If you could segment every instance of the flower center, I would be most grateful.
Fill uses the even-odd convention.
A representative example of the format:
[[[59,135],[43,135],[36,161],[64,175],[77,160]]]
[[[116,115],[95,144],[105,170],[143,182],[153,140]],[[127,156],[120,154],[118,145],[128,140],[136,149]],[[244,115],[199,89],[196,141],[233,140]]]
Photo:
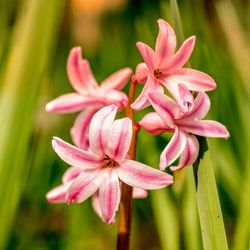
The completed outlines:
[[[119,164],[108,156],[109,155],[105,155],[104,162],[104,168],[111,168],[109,167],[114,168],[118,166],[119,166]]]
[[[157,79],[160,78],[160,77],[162,73],[160,70],[161,69],[157,69],[155,70],[154,71],[154,75]]]

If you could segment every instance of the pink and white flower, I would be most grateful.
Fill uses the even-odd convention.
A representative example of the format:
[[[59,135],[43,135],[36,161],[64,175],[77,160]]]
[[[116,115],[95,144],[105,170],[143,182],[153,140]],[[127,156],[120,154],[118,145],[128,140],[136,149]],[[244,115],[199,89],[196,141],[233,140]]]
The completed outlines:
[[[174,134],[170,141],[161,154],[160,159],[160,169],[163,170],[168,166],[175,162],[180,155],[179,165],[170,167],[173,172],[181,169],[186,166],[193,164],[197,158],[199,151],[199,144],[196,135],[207,137],[214,137],[227,138],[229,137],[229,133],[224,125],[216,121],[208,120],[202,120],[206,115],[210,107],[210,101],[208,96],[203,92],[199,92],[194,101],[193,108],[186,113],[182,112],[176,102],[164,94],[152,90],[148,92],[148,99],[156,112],[153,112],[146,115],[138,124],[151,134],[159,134],[163,132],[173,132]]]
[[[120,91],[125,85],[131,76],[133,71],[129,68],[124,68],[114,73],[107,78],[99,85],[93,75],[88,62],[86,59],[82,59],[80,47],[74,47],[70,52],[67,63],[67,73],[72,86],[76,92],[65,94],[53,100],[46,105],[46,110],[50,112],[61,113],[70,113],[82,111],[77,118],[73,127],[71,130],[71,135],[73,140],[76,145],[82,148],[88,147],[88,140],[87,133],[91,119],[98,109],[111,104],[115,104],[120,109],[127,105],[128,101],[127,95]]]
[[[99,200],[101,213],[103,221],[109,223],[113,222],[120,200],[121,191],[119,182],[121,181],[133,187],[151,190],[165,187],[173,183],[173,179],[171,175],[155,169],[136,161],[129,159],[127,155],[130,146],[132,135],[132,121],[128,118],[114,120],[118,107],[114,105],[110,105],[99,110],[93,117],[90,124],[89,133],[89,150],[86,151],[69,144],[60,139],[55,137],[52,141],[53,148],[60,158],[73,167],[81,168],[81,172],[72,182],[67,189],[66,199],[69,204],[74,201],[81,203],[98,191]]]
[[[67,203],[66,197],[67,195],[67,191],[70,186],[72,183],[79,175],[82,171],[82,168],[78,167],[71,167],[67,169],[62,178],[62,184],[56,187],[49,191],[46,195],[47,200],[52,203]],[[100,207],[99,196],[97,191],[92,197],[92,206],[97,215],[102,219],[102,215]],[[146,190],[138,188],[133,188],[133,198],[146,198],[148,194]],[[115,220],[113,220],[113,221],[109,223],[115,223]]]
[[[188,60],[193,50],[195,42],[195,36],[193,36],[184,41],[179,50],[175,54],[176,46],[176,37],[175,33],[171,27],[166,21],[159,19],[158,21],[159,31],[155,47],[155,51],[147,45],[141,42],[136,44],[139,51],[144,60],[144,63],[140,63],[137,67],[135,76],[138,82],[146,83],[142,92],[132,105],[131,107],[136,110],[140,110],[150,105],[150,103],[147,98],[147,89],[154,89],[163,92],[162,84],[169,91],[180,107],[183,112],[187,112],[193,106],[193,96],[189,90],[194,91],[207,91],[215,89],[216,85],[213,79],[205,73],[189,68],[183,67]]]

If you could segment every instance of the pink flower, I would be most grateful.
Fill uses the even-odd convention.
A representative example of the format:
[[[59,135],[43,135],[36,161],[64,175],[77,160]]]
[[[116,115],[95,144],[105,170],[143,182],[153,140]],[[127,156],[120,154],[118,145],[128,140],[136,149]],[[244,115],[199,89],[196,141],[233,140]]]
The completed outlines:
[[[65,94],[48,103],[46,106],[46,110],[50,112],[63,113],[69,113],[82,111],[77,118],[75,123],[71,131],[71,135],[73,140],[76,145],[82,148],[86,148],[88,145],[88,138],[86,134],[88,130],[91,119],[96,111],[102,107],[107,105],[114,104],[120,108],[124,107],[128,101],[127,96],[119,89],[122,89],[132,74],[132,70],[129,68],[124,68],[116,72],[107,78],[98,85],[93,75],[88,62],[86,59],[82,59],[81,54],[81,47],[76,47],[71,49],[67,63],[67,71],[70,82],[76,92]]]
[[[103,221],[109,223],[113,222],[120,200],[120,187],[119,180],[131,186],[144,189],[160,189],[173,183],[172,176],[168,174],[155,169],[136,161],[128,159],[127,153],[130,146],[132,134],[132,124],[130,118],[125,118],[114,121],[117,110],[117,106],[111,105],[100,109],[93,117],[89,129],[89,151],[86,151],[69,144],[58,138],[53,139],[52,144],[55,151],[59,156],[63,160],[71,166],[81,168],[81,172],[70,185],[67,190],[66,200],[69,204],[73,201],[80,203],[98,191],[100,207]]]
[[[199,150],[199,144],[197,138],[192,134],[208,137],[216,137],[227,138],[229,137],[229,133],[225,127],[219,122],[208,120],[202,120],[207,113],[210,107],[210,101],[208,96],[203,92],[199,92],[196,98],[195,97],[193,108],[186,113],[182,112],[177,104],[169,97],[156,91],[148,91],[148,98],[155,111],[146,115],[139,123],[147,131],[152,134],[158,134],[166,131],[169,132],[174,132],[174,135],[160,156],[160,169],[164,170],[167,166],[171,165],[180,155],[179,165],[170,167],[171,171],[176,171],[194,163],[197,158]]]
[[[46,195],[47,200],[52,203],[67,203],[66,197],[68,189],[72,183],[79,175],[82,171],[82,168],[78,167],[70,167],[64,174],[62,178],[62,184],[56,187],[49,191]],[[92,205],[94,210],[101,219],[102,217],[99,200],[98,192],[96,192],[92,197]],[[137,188],[133,188],[133,198],[146,198],[147,196],[147,191],[143,189]],[[114,219],[111,223],[112,223],[116,222],[115,221]]]
[[[146,83],[142,92],[132,105],[131,107],[136,110],[140,110],[150,105],[150,104],[147,98],[147,89],[154,89],[163,92],[163,89],[161,85],[165,86],[177,102],[183,112],[187,112],[193,106],[193,97],[189,90],[196,91],[207,91],[215,89],[216,85],[213,79],[205,73],[189,68],[184,68],[183,66],[188,60],[193,50],[195,42],[195,36],[188,38],[182,45],[179,50],[175,53],[176,45],[176,36],[170,25],[163,19],[158,20],[159,32],[156,42],[155,51],[145,44],[141,42],[137,42],[137,47],[143,58],[145,63],[140,63],[137,67],[135,77],[140,82]]]
[[[92,197],[92,206],[97,215],[101,218],[102,218],[102,213],[100,205],[99,195],[97,191]],[[134,187],[133,190],[132,196],[133,198],[137,198],[141,199],[142,198],[146,198],[148,194],[146,190],[139,188]],[[114,217],[112,221],[110,221],[110,224],[114,224],[115,223],[115,219]]]

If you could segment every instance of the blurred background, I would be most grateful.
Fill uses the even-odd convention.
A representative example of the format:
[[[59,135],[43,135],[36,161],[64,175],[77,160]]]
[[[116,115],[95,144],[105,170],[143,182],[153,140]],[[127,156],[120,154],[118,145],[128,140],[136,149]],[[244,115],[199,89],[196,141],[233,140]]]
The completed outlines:
[[[213,166],[215,173],[225,226],[230,249],[242,250],[249,249],[250,219],[249,199],[250,195],[250,121],[250,100],[249,96],[250,88],[250,2],[246,0],[179,0],[180,19],[175,15],[175,1],[161,0],[24,0],[0,0],[0,179],[0,249],[48,250],[89,249],[99,250],[115,249],[117,225],[106,225],[94,214],[89,200],[80,205],[63,205],[49,204],[45,198],[46,192],[61,182],[61,177],[67,167],[51,149],[51,137],[56,135],[70,142],[69,130],[77,114],[61,115],[46,113],[44,107],[47,102],[64,93],[72,91],[66,73],[66,60],[71,47],[78,45],[83,47],[83,56],[89,60],[96,78],[100,81],[113,72],[125,66],[135,67],[142,60],[135,46],[136,41],[143,41],[153,46],[158,30],[156,22],[157,18],[164,18],[175,27],[180,42],[194,33],[197,37],[197,42],[190,62],[193,68],[201,70],[211,75],[217,82],[217,90],[209,93],[212,100],[212,107],[208,115],[210,119],[218,120],[227,126],[231,135],[230,140],[216,139],[208,139]],[[131,249],[155,250],[159,249],[174,250],[182,249],[193,250],[203,249],[201,239],[195,196],[195,188],[192,179],[192,167],[185,169],[175,176],[176,184],[165,190],[150,192],[148,199],[134,200],[132,238]],[[142,131],[139,136],[137,159],[158,168],[159,156],[169,138],[168,134],[157,137],[150,136]]]

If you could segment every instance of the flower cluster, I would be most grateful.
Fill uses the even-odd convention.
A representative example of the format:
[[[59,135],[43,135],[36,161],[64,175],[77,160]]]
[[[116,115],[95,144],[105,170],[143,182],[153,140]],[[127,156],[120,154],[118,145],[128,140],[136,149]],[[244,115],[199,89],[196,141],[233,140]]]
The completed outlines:
[[[210,109],[210,101],[208,95],[204,92],[215,89],[216,85],[213,79],[205,73],[189,68],[184,67],[192,52],[195,42],[195,37],[193,36],[186,40],[176,53],[176,36],[170,25],[165,20],[158,20],[159,32],[156,42],[155,51],[144,43],[138,42],[137,47],[145,62],[138,65],[133,79],[140,83],[145,84],[143,90],[131,106],[134,110],[139,111],[151,105],[155,111],[145,115],[138,125],[150,133],[155,135],[165,132],[173,133],[172,138],[161,154],[160,159],[160,171],[130,158],[128,154],[133,134],[132,120],[127,117],[115,120],[116,113],[129,105],[127,96],[121,90],[132,75],[132,71],[129,67],[122,69],[110,76],[98,85],[90,69],[88,61],[81,56],[81,49],[77,47],[72,49],[68,58],[67,71],[70,82],[76,93],[65,94],[47,104],[46,111],[61,113],[80,112],[71,130],[71,136],[75,146],[74,146],[54,136],[52,142],[53,148],[60,158],[71,166],[63,176],[61,185],[48,192],[46,196],[49,202],[65,203],[82,202],[91,196],[94,209],[104,222],[115,223],[115,214],[118,209],[121,193],[121,181],[133,187],[133,198],[143,198],[147,196],[146,190],[163,188],[173,183],[173,177],[163,171],[166,167],[170,166],[170,170],[174,172],[194,163],[199,153],[199,143],[195,135],[210,137],[218,137],[227,138],[229,134],[226,128],[219,122],[208,120],[202,120]],[[165,87],[171,96],[165,94]],[[175,162],[179,157],[179,162],[173,166]]]

